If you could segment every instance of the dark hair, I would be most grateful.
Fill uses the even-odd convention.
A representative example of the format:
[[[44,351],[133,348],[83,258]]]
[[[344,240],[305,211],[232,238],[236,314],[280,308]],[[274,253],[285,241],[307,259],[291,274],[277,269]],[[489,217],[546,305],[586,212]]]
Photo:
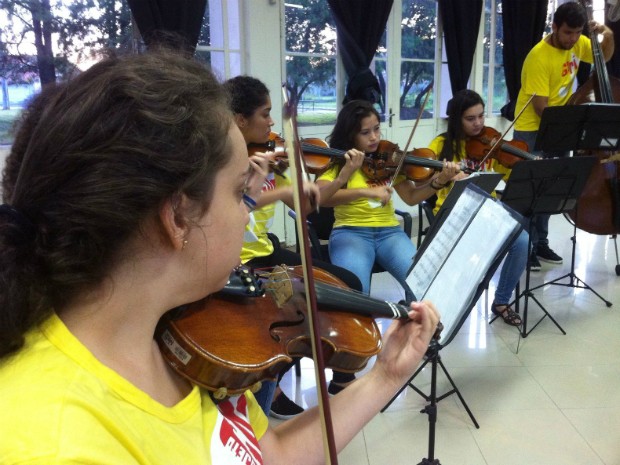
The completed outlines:
[[[86,291],[101,283],[121,258],[123,249],[130,239],[135,239],[148,221],[157,221],[158,210],[163,203],[182,194],[195,201],[206,211],[212,198],[215,177],[231,158],[228,133],[232,122],[227,96],[213,75],[200,64],[175,52],[159,50],[140,55],[106,59],[46,96],[46,102],[37,99],[19,131],[15,159],[20,160],[5,173],[5,178],[16,180],[9,196],[11,205],[0,206],[0,358],[23,346],[23,335],[30,328]]]
[[[466,138],[462,124],[462,116],[466,110],[476,105],[480,104],[484,107],[484,103],[480,95],[474,91],[466,89],[456,92],[448,102],[446,112],[448,116],[448,121],[447,130],[445,134],[445,142],[439,157],[440,160],[444,160],[453,161],[458,150],[458,143]]]
[[[555,12],[553,18],[553,22],[558,28],[565,24],[571,28],[584,27],[587,21],[587,13],[583,6],[577,2],[568,2],[559,6]]]
[[[228,80],[223,83],[230,96],[231,104],[231,108],[234,113],[239,114],[247,118],[251,117],[255,110],[266,103],[269,96],[269,91],[265,84],[255,78],[246,75],[242,75]]]
[[[353,100],[342,107],[338,115],[336,123],[330,135],[327,137],[330,147],[342,150],[348,150],[355,147],[355,138],[361,129],[361,120],[374,114],[380,122],[380,117],[378,112],[371,102],[363,100]]]

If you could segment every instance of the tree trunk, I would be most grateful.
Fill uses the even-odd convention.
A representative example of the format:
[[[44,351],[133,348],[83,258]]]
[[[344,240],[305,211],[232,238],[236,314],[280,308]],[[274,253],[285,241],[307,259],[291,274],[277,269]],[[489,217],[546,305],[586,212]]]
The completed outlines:
[[[8,110],[10,109],[10,105],[8,87],[7,79],[3,78],[0,78],[0,81],[2,89],[2,109],[4,110]]]
[[[33,23],[33,29],[35,37],[35,44],[37,52],[37,61],[40,79],[42,86],[56,82],[56,77],[54,60],[51,37],[52,33],[52,16],[49,0],[32,1],[30,11],[32,15]]]

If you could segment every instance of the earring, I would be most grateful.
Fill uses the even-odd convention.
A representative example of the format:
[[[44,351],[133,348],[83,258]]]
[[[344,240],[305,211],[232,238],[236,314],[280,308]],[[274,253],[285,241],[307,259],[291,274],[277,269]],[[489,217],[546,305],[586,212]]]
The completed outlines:
[[[184,241],[183,239],[182,250],[185,249],[186,245],[188,244],[188,240],[186,238]]]

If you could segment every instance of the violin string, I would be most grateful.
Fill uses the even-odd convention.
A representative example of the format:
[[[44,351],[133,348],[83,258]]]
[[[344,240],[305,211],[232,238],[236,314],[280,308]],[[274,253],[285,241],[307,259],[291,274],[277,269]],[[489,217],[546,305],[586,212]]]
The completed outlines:
[[[315,289],[317,293],[317,297],[321,303],[328,304],[343,311],[370,316],[396,319],[407,318],[408,308],[403,305],[373,298],[362,292],[354,289],[344,288],[328,283],[315,281]],[[290,282],[292,278],[285,270],[271,272],[269,279],[271,283],[275,284],[283,282]]]

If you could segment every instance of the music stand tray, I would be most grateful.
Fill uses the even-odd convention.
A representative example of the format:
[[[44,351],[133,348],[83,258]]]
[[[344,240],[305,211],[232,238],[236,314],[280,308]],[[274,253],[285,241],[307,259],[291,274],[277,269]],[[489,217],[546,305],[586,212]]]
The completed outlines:
[[[592,168],[597,159],[591,156],[577,157],[523,161],[516,163],[513,168],[501,200],[523,216],[530,217],[535,214],[552,214],[563,213],[574,209]]]
[[[545,108],[542,114],[534,150],[541,150],[545,152],[556,152],[574,150],[620,150],[620,104],[587,103],[580,105],[554,106]]]

